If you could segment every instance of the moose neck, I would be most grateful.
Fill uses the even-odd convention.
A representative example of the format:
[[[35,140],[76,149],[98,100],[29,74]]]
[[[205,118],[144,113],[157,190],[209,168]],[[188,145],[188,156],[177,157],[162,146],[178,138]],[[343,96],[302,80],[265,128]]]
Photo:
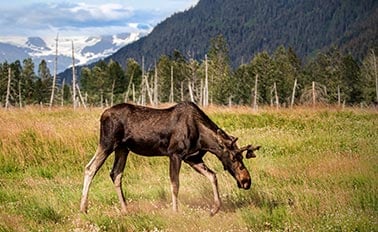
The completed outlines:
[[[212,153],[218,157],[220,159],[224,158],[222,156],[224,153],[224,148],[220,145],[217,133],[213,131],[208,128],[207,127],[204,131],[203,129],[204,134],[201,138],[200,143],[203,148],[208,151]]]

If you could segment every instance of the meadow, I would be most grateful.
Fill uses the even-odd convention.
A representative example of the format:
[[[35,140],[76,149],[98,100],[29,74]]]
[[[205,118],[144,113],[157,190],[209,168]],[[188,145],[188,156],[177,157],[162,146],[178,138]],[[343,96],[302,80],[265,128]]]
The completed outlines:
[[[79,212],[84,168],[95,152],[99,134],[99,119],[102,109],[79,109],[75,111],[69,108],[50,109],[35,107],[21,109],[0,110],[0,231],[219,231],[378,231],[378,114],[376,110],[346,108],[342,109],[329,108],[261,109],[257,112],[245,107],[228,108],[212,107],[204,109],[216,123],[230,134],[239,137],[238,146],[249,144],[262,146],[255,159],[244,160],[253,180],[251,190],[238,190],[235,180],[223,170],[222,164],[211,154],[206,155],[206,164],[217,173],[223,207],[217,215],[210,217],[209,211],[212,201],[212,191],[208,180],[183,163],[180,175],[179,212],[175,213],[171,210],[170,184],[168,173],[168,161],[166,157],[147,158],[130,154],[125,171],[123,184],[128,206],[128,215],[120,214],[119,202],[109,175],[113,159],[111,155],[93,181],[89,195],[89,211],[87,215]]]

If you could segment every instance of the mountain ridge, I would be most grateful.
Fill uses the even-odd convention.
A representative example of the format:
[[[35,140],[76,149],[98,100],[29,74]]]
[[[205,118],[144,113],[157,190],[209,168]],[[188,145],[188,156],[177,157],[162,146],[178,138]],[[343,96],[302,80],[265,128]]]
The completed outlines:
[[[148,33],[140,30],[140,32],[128,33],[120,33],[116,35],[90,36],[83,36],[58,38],[58,73],[68,69],[72,64],[72,42],[74,43],[75,55],[75,63],[78,65],[84,65],[95,62],[98,60],[109,56],[125,45],[134,41]],[[50,70],[53,70],[55,54],[55,41],[47,41],[47,40],[37,36],[24,38],[20,37],[15,39],[11,38],[5,39],[0,37],[0,62],[4,62],[6,61],[10,63],[18,60],[22,61],[30,56],[33,60],[34,63],[37,67],[43,58],[46,61]]]
[[[127,45],[105,59],[118,61],[121,65],[129,57],[140,60],[142,55],[147,59],[147,65],[162,55],[170,55],[176,49],[185,55],[189,54],[197,59],[202,59],[207,51],[211,38],[221,34],[225,37],[229,47],[231,60],[234,67],[249,59],[258,52],[265,50],[272,53],[277,46],[292,47],[302,59],[306,59],[318,51],[334,46],[340,47],[343,51],[352,53],[356,58],[362,58],[367,52],[369,48],[377,47],[377,31],[373,25],[378,25],[378,1],[370,0],[355,1],[351,0],[321,1],[302,1],[298,0],[286,1],[267,0],[263,2],[256,0],[201,0],[197,5],[183,12],[177,13],[168,18],[156,26],[149,35],[131,44]]]

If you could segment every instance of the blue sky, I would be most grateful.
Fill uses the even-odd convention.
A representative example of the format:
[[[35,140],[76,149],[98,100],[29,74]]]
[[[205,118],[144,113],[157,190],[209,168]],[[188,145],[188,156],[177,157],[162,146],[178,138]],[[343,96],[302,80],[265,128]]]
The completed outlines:
[[[132,32],[136,30],[135,24],[148,24],[155,25],[176,12],[185,10],[196,4],[199,0],[94,0],[0,0],[1,7],[0,8],[0,37],[25,36],[55,37],[57,33],[64,36],[74,36],[114,34],[126,32]]]

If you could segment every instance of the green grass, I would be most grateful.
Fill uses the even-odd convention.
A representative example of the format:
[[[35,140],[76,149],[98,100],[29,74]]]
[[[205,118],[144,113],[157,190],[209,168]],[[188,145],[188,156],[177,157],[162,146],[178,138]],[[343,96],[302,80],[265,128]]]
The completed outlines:
[[[206,164],[217,173],[223,205],[221,211],[213,217],[208,216],[213,197],[211,187],[207,180],[184,164],[180,174],[179,213],[172,212],[167,158],[161,157],[148,158],[133,155],[129,157],[123,180],[124,190],[128,204],[128,214],[122,215],[119,210],[119,203],[109,175],[113,159],[112,155],[94,179],[89,196],[89,211],[87,215],[80,214],[79,209],[84,167],[92,156],[97,146],[101,109],[82,110],[26,108],[0,111],[0,231],[264,231],[377,231],[378,225],[378,115],[376,111],[352,109],[315,109],[309,108],[273,110],[263,109],[257,113],[245,108],[210,108],[206,110],[214,121],[229,133],[239,137],[239,145],[251,144],[263,146],[255,159],[245,160],[245,164],[250,171],[253,181],[252,188],[247,191],[238,189],[235,180],[223,170],[222,164],[210,153],[205,158]]]

